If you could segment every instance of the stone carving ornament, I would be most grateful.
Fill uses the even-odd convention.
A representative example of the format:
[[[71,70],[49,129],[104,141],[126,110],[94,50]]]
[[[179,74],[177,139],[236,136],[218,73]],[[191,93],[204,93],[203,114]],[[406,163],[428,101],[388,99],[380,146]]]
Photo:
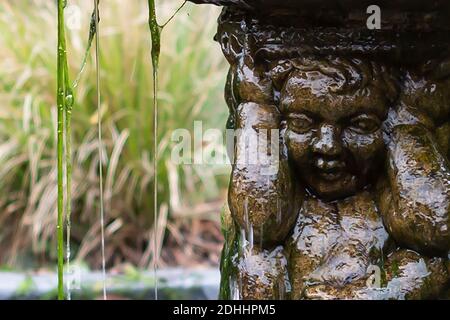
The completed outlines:
[[[223,216],[226,239],[222,260],[221,297],[247,299],[424,299],[445,297],[449,288],[450,209],[450,6],[447,1],[379,1],[382,17],[381,30],[368,30],[366,9],[371,3],[366,1],[264,0],[192,0],[197,3],[210,3],[224,6],[216,37],[230,66],[225,93],[230,112],[227,128],[240,129],[232,155],[234,161],[229,190],[230,216]],[[248,160],[272,158],[267,152],[274,139],[278,145],[277,170],[263,173],[264,166]],[[255,153],[248,142],[249,133],[273,132],[261,141],[266,146]]]

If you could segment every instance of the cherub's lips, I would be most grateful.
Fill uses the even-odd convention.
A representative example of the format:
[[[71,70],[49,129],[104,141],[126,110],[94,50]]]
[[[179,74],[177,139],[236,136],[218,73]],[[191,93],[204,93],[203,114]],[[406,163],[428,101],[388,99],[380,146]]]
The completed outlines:
[[[317,170],[319,175],[326,180],[332,181],[338,179],[342,177],[345,171],[346,166],[344,162],[340,160],[330,160],[322,158],[317,158],[314,162],[314,166]]]

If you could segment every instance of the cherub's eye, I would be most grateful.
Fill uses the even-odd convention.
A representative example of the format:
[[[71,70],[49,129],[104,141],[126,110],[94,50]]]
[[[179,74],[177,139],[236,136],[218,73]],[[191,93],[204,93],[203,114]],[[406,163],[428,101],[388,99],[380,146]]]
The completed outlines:
[[[352,130],[358,133],[366,134],[368,133],[372,133],[379,129],[380,125],[380,121],[376,116],[370,115],[360,115],[351,119],[349,127]]]
[[[315,123],[313,119],[308,116],[304,114],[297,114],[295,115],[290,117],[288,121],[288,125],[291,130],[298,133],[305,133],[313,128]]]

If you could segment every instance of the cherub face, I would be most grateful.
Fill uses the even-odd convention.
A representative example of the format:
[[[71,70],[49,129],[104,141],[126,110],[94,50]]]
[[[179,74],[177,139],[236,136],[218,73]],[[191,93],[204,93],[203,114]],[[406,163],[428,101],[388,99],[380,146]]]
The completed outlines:
[[[321,73],[312,71],[306,72],[294,70],[287,80],[281,93],[280,105],[287,125],[285,137],[290,159],[296,167],[297,173],[311,191],[326,200],[331,200],[351,195],[370,183],[370,177],[380,174],[378,167],[382,162],[385,154],[385,150],[381,127],[382,122],[386,117],[388,109],[386,100],[381,90],[370,84],[363,88],[355,89],[351,92],[336,93],[329,90],[337,85],[336,80]]]

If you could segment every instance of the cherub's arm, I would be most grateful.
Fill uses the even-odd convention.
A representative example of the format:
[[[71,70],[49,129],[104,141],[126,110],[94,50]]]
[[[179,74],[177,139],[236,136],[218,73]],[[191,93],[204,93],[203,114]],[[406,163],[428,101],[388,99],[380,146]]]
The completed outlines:
[[[286,261],[282,247],[296,221],[300,192],[296,193],[296,184],[292,178],[285,151],[280,128],[281,116],[271,96],[264,95],[265,86],[253,83],[258,77],[246,64],[238,68],[237,85],[240,101],[235,110],[235,124],[236,134],[231,178],[229,190],[229,205],[234,220],[242,231],[242,241],[248,241],[247,246],[240,255],[238,265],[239,270],[238,275],[239,281],[242,285],[241,294],[242,299],[278,299],[284,297],[287,289],[285,285],[287,276]],[[249,82],[245,83],[246,77],[250,77]]]
[[[388,187],[381,193],[380,202],[380,207],[384,222],[391,236],[400,244],[406,247],[431,256],[439,255],[446,256],[450,249],[450,169],[448,160],[441,152],[431,132],[422,125],[405,124],[394,127],[391,133],[391,141],[388,147]]]
[[[236,263],[239,270],[237,275],[242,285],[240,298],[249,299],[265,297],[275,299],[283,295],[285,288],[279,284],[286,276],[286,265],[282,247],[295,223],[298,210],[299,196],[296,192],[296,184],[292,178],[282,137],[281,127],[281,116],[275,101],[272,81],[264,68],[255,64],[250,46],[244,39],[246,33],[241,31],[242,24],[220,25],[223,30],[219,30],[218,39],[231,66],[226,89],[226,99],[231,113],[227,127],[235,129],[234,148],[229,152],[232,156],[232,170],[228,200],[231,213],[237,227],[241,232],[241,243],[244,247]],[[247,267],[258,260],[259,271],[255,273]],[[258,282],[258,291],[254,286]]]
[[[282,244],[289,234],[296,220],[298,209],[298,202],[295,198],[296,185],[292,179],[287,160],[281,153],[278,146],[280,137],[279,129],[280,115],[274,105],[251,102],[239,104],[237,111],[237,127],[238,133],[234,153],[235,157],[229,191],[229,202],[231,211],[235,220],[248,236],[252,238],[255,245],[261,245],[266,248]],[[278,144],[272,151],[272,155],[267,155],[273,143]],[[270,139],[266,134],[271,134]]]
[[[385,286],[378,292],[387,296],[379,296],[377,298],[418,300],[427,299],[435,299],[440,297],[449,281],[449,277],[444,258],[429,258],[410,250],[400,249],[390,255],[387,259],[384,270],[385,280],[384,278]]]
[[[283,139],[281,124],[282,119],[277,105],[272,78],[266,64],[259,64],[255,62],[254,57],[257,50],[253,44],[243,20],[236,16],[236,22],[226,15],[235,13],[224,11],[223,15],[228,17],[227,23],[221,23],[216,37],[221,44],[222,50],[231,66],[226,88],[226,98],[230,111],[229,127],[233,127],[235,134],[233,150],[229,152],[232,157],[232,171],[229,192],[229,204],[232,216],[237,224],[244,230],[248,241],[251,237],[255,246],[262,245],[263,248],[269,249],[281,244],[287,237],[295,223],[301,197],[301,193],[297,192],[297,188],[287,161],[287,153]]]
[[[398,106],[390,111],[386,132],[389,143],[388,148],[387,179],[381,189],[380,207],[384,222],[389,232],[398,243],[404,247],[412,249],[429,256],[447,256],[450,249],[450,166],[449,162],[450,124],[450,58],[434,64],[425,65],[420,74],[407,72],[405,74]]]

